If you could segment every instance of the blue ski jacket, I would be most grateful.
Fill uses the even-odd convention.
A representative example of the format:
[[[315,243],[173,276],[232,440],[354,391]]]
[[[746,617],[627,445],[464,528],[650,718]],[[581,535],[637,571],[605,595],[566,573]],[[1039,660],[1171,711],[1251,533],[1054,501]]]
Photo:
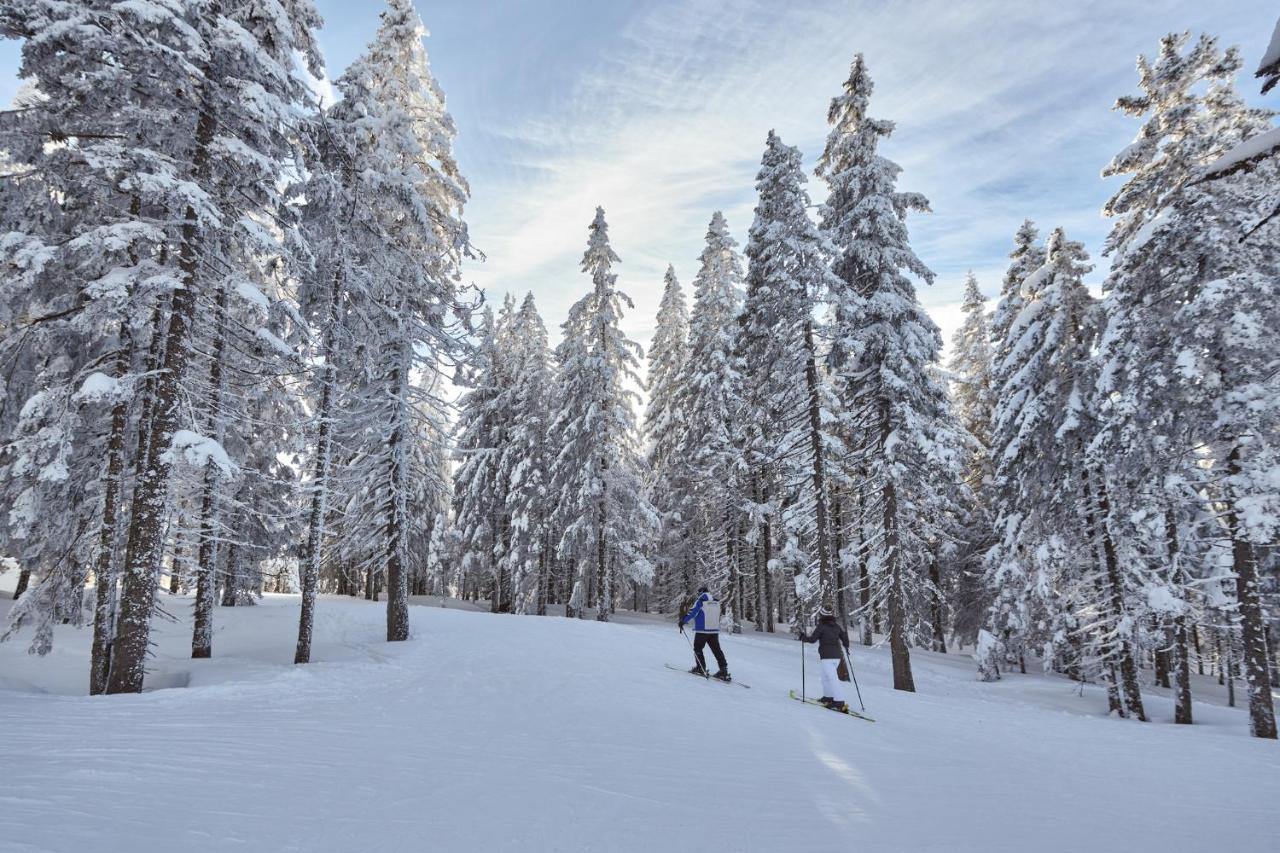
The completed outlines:
[[[680,624],[682,626],[693,620],[695,633],[719,633],[720,611],[719,602],[714,599],[709,592],[704,592],[699,596],[692,609],[682,617]]]

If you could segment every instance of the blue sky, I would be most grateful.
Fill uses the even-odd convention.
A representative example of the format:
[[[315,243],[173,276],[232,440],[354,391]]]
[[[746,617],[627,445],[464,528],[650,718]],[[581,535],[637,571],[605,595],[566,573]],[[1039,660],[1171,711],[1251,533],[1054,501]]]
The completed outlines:
[[[876,85],[871,114],[896,121],[898,130],[882,152],[905,167],[899,187],[926,194],[935,212],[910,220],[914,248],[939,277],[920,297],[947,335],[956,323],[963,273],[972,267],[987,294],[995,294],[1015,227],[1027,216],[1046,231],[1059,223],[1097,254],[1108,225],[1098,212],[1116,184],[1098,177],[1103,166],[1136,132],[1136,122],[1110,110],[1116,97],[1135,89],[1134,59],[1170,30],[1207,31],[1241,48],[1250,73],[1266,47],[1278,10],[1263,0],[1132,2],[1026,2],[835,0],[646,0],[436,0],[417,4],[429,29],[428,52],[458,126],[457,156],[473,190],[467,216],[474,242],[489,258],[466,272],[498,302],[503,292],[533,290],[554,337],[568,307],[588,286],[577,266],[596,203],[605,206],[620,265],[620,284],[637,302],[626,329],[647,344],[668,261],[688,288],[711,212],[721,208],[740,242],[751,220],[755,169],[769,128],[802,150],[810,171],[824,141],[827,102],[839,89],[854,53],[864,52]],[[360,52],[376,30],[381,3],[372,0],[316,0],[328,24],[320,36],[330,74],[334,77]],[[18,55],[14,43],[0,45],[0,98],[11,96]],[[1250,99],[1265,104],[1251,76],[1240,81]],[[808,188],[817,199],[823,192],[815,178]]]

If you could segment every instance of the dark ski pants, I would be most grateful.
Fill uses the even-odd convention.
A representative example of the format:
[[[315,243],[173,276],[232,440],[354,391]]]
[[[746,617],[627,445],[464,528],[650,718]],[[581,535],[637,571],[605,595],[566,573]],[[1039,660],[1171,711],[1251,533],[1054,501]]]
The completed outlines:
[[[720,672],[727,672],[727,662],[720,646],[718,633],[700,633],[695,633],[694,652],[697,664],[703,671],[707,671],[703,647],[709,645],[718,664]]]

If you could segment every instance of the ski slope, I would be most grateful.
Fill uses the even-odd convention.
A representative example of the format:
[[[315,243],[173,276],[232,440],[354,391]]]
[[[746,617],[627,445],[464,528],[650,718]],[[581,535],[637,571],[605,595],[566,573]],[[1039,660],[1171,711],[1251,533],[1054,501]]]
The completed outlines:
[[[687,664],[689,649],[670,622],[621,614],[615,623],[491,615],[455,607],[414,606],[412,641],[386,645],[382,604],[323,597],[318,608],[314,664],[292,666],[297,597],[268,596],[259,607],[217,610],[213,660],[188,660],[190,598],[163,598],[178,621],[157,624],[157,655],[149,691],[138,696],[83,697],[89,632],[63,631],[48,659],[27,657],[21,638],[0,647],[0,851],[642,851],[665,850],[806,851],[814,849],[872,851],[1270,851],[1280,833],[1280,744],[1250,739],[1244,711],[1197,702],[1197,727],[1174,727],[1170,700],[1149,694],[1153,724],[1107,719],[1103,693],[1043,675],[1013,676],[997,684],[976,683],[968,656],[913,653],[919,694],[893,692],[886,651],[855,648],[854,664],[873,724],[788,700],[801,679],[798,642],[751,634],[724,638],[731,669],[750,691],[671,672],[662,663]],[[808,665],[810,694],[818,687],[813,658]]]

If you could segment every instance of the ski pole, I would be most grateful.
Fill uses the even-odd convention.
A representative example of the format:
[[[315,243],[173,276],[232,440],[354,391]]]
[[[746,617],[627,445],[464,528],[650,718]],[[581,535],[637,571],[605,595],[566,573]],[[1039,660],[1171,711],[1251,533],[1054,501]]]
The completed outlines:
[[[842,656],[849,671],[852,680],[855,686],[855,691],[859,700],[861,710],[865,711],[866,709],[861,696],[860,691],[854,670],[851,663],[851,656],[847,654],[847,650],[841,647]]]
[[[807,701],[806,692],[805,693],[806,686],[805,682],[806,678],[806,674],[805,669],[806,665],[805,660],[805,652],[803,640],[798,637],[801,641],[799,644],[801,653],[802,665],[802,701]]]

